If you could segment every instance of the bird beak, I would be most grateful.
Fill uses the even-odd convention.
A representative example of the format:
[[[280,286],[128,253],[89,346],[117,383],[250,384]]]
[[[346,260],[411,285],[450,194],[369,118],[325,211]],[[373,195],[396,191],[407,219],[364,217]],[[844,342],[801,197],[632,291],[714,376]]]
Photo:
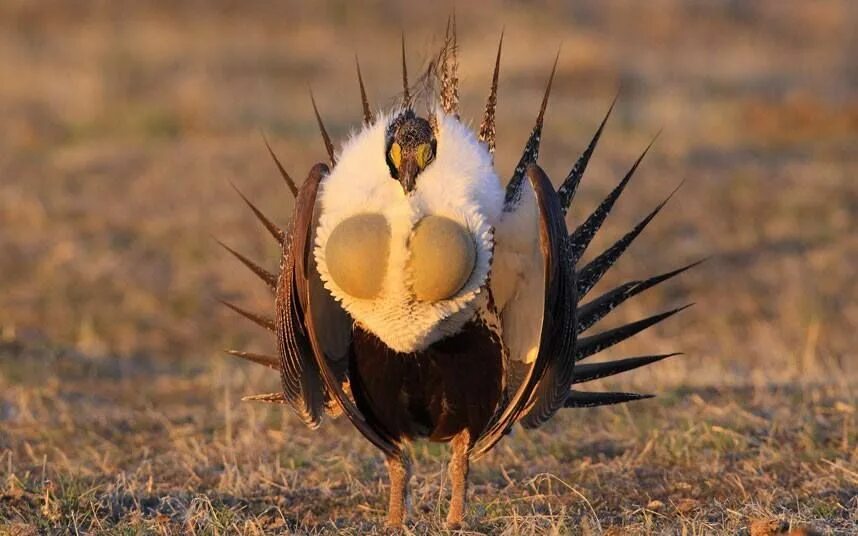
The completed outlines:
[[[416,183],[416,178],[420,170],[420,168],[415,158],[411,157],[402,160],[399,170],[398,169],[399,181],[405,194],[407,195],[413,191]]]

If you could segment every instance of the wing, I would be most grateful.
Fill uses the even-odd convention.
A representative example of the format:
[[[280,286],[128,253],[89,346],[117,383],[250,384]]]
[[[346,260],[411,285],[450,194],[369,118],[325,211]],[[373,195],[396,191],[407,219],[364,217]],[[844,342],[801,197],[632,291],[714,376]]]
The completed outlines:
[[[307,314],[309,301],[307,270],[306,262],[315,210],[316,189],[306,181],[298,191],[289,231],[282,247],[281,273],[277,283],[275,302],[275,323],[280,365],[280,374],[284,398],[303,422],[314,429],[321,423],[326,395],[320,371],[313,350],[307,323],[310,318]]]
[[[481,456],[500,440],[515,422],[534,423],[543,421],[563,406],[568,395],[574,365],[575,323],[575,292],[574,273],[567,261],[567,233],[560,201],[549,179],[537,165],[529,164],[524,172],[527,182],[523,182],[513,204],[507,207],[497,233],[497,271],[492,273],[498,309],[502,321],[504,343],[510,352],[509,368],[516,362],[530,362],[508,403],[475,444],[471,455]],[[519,327],[516,321],[523,319],[526,325]],[[532,329],[531,320],[540,325]],[[535,249],[528,249],[527,243],[535,245]]]
[[[297,411],[306,409],[319,411],[320,393],[325,395],[340,408],[362,435],[389,456],[398,455],[400,448],[380,427],[363,415],[343,389],[343,372],[337,370],[337,364],[346,364],[349,344],[345,344],[351,332],[351,321],[321,286],[311,251],[312,242],[310,238],[314,227],[316,198],[321,180],[329,171],[326,165],[317,163],[301,186],[293,219],[291,248],[285,248],[284,268],[278,288],[283,290],[282,304],[278,293],[277,315],[278,319],[278,338],[281,342],[281,374],[285,394]],[[331,352],[341,352],[338,356]]]

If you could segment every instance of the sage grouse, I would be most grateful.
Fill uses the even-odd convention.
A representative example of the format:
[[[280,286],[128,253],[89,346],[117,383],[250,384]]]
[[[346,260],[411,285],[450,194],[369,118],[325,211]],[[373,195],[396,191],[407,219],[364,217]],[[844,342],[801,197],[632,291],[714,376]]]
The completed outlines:
[[[675,309],[593,335],[581,335],[625,300],[677,275],[693,265],[641,280],[630,281],[590,301],[583,299],[664,205],[664,202],[602,254],[580,267],[579,260],[639,165],[642,154],[617,186],[586,220],[569,233],[564,219],[610,112],[557,190],[536,162],[556,60],[534,126],[519,161],[505,188],[494,167],[495,114],[502,35],[484,115],[477,133],[459,119],[455,30],[448,31],[448,42],[432,68],[440,90],[423,117],[416,111],[414,89],[409,86],[403,41],[403,92],[400,106],[375,114],[368,102],[358,63],[357,74],[363,112],[363,126],[336,151],[312,102],[331,165],[317,163],[298,187],[267,147],[297,202],[288,227],[282,231],[244,197],[251,210],[283,247],[279,273],[271,273],[227,247],[274,291],[274,318],[255,314],[228,303],[235,311],[276,334],[277,357],[229,350],[230,354],[279,370],[283,391],[245,398],[288,405],[309,428],[319,427],[324,415],[344,415],[366,439],[383,452],[391,480],[387,524],[396,527],[403,523],[411,470],[405,443],[416,438],[452,444],[449,468],[452,496],[446,520],[448,527],[460,527],[464,517],[469,460],[485,454],[519,422],[524,428],[537,428],[561,409],[621,403],[651,396],[631,393],[577,391],[572,386],[659,361],[674,354],[645,356],[592,364],[579,362],[679,312]]]

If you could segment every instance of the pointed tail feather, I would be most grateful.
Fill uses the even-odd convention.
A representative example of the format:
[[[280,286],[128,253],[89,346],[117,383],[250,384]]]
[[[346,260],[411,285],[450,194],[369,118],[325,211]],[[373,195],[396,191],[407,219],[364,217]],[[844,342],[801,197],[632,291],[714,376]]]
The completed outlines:
[[[242,397],[241,401],[252,401],[275,404],[287,404],[288,402],[285,397],[283,393],[267,393],[265,394],[253,395]]]
[[[246,257],[228,246],[221,241],[216,239],[217,243],[235,257],[268,285],[271,290],[276,290],[277,280],[277,276],[269,272]]]
[[[368,101],[367,95],[362,77],[358,56],[355,54],[355,60],[362,108],[364,125],[370,125],[374,120],[370,105]]]
[[[280,370],[279,362],[279,358],[273,356],[242,351],[234,350],[224,350],[227,354],[259,364],[278,371]]]
[[[274,152],[266,136],[263,133],[263,139],[268,151],[274,162],[280,174],[293,196],[297,198],[298,189],[296,184],[286,171],[285,169]]]
[[[672,271],[646,279],[627,282],[611,290],[578,308],[576,329],[579,334],[588,329],[622,303],[634,296],[682,273],[705,261],[701,260]]]
[[[579,361],[627,339],[689,307],[694,304],[690,304],[685,306],[658,314],[612,329],[590,336],[578,339],[576,346],[576,350],[575,361]]]
[[[578,262],[598,230],[601,226],[617,200],[632,177],[643,159],[654,143],[655,137],[639,157],[621,181],[596,209],[570,236],[570,261],[573,266]]]
[[[570,392],[563,407],[570,408],[576,408],[593,407],[624,403],[632,401],[653,398],[655,395],[647,394],[612,392],[590,392],[570,391]]]
[[[577,290],[579,299],[586,295],[600,280],[604,275],[674,195],[682,185],[682,182],[673,192],[642,220],[629,232],[578,272],[577,283]]]
[[[321,135],[322,136],[326,151],[329,157],[332,167],[336,165],[336,161],[334,152],[334,148],[319,112],[312,92],[311,90],[310,96],[313,109]]]
[[[223,304],[240,315],[243,316],[256,324],[272,332],[276,332],[275,324],[273,320],[251,312],[245,310],[231,303],[224,300],[218,300]]]
[[[584,152],[582,153],[557,191],[559,196],[564,214],[567,212],[576,193],[584,174],[590,159],[599,141],[605,126],[611,114],[619,94],[617,94],[611,104],[606,114],[597,130]]]
[[[275,239],[282,245],[286,242],[286,233],[264,215],[231,181],[230,184],[251,210],[257,218]]]
[[[486,143],[489,152],[493,154],[496,146],[496,137],[495,114],[497,102],[497,97],[499,74],[499,70],[503,40],[504,35],[502,30],[499,42],[492,80],[490,91],[486,104],[483,119],[480,126],[479,135],[479,140]]]
[[[405,35],[403,31],[401,41],[401,55],[402,71],[403,93],[403,103],[406,108],[410,108],[412,104],[411,99],[408,77],[406,56]]]
[[[629,371],[644,366],[681,354],[677,353],[664,354],[636,357],[629,358],[613,361],[590,364],[581,364],[575,366],[573,384],[583,383]]]
[[[552,69],[543,97],[538,115],[535,124],[526,144],[521,157],[506,188],[505,199],[505,207],[509,209],[517,205],[521,195],[521,189],[524,179],[527,167],[531,164],[536,163],[538,157],[545,114],[559,58],[559,52],[558,50]]]
[[[448,20],[445,38],[446,42],[440,59],[442,64],[441,81],[441,96],[440,94],[441,107],[445,113],[458,117],[458,106],[459,102],[458,85],[458,54],[456,20],[454,13]]]

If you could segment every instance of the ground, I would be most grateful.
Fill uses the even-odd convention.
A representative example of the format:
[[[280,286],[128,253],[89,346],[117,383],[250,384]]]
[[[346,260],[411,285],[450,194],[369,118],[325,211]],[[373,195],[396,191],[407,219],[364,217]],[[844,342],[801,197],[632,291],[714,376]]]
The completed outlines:
[[[0,288],[0,533],[180,533],[368,533],[378,531],[386,494],[383,464],[376,453],[344,422],[326,422],[319,431],[308,431],[282,408],[240,403],[240,396],[277,390],[277,375],[221,354],[223,347],[272,351],[272,339],[216,304],[223,297],[263,312],[272,306],[264,288],[214,243],[214,236],[275,268],[277,250],[230,189],[231,180],[277,221],[286,222],[293,203],[265,152],[262,130],[298,180],[324,153],[306,93],[310,85],[333,136],[341,141],[361,118],[353,59],[358,51],[371,100],[378,108],[392,104],[399,87],[399,32],[405,29],[414,78],[439,45],[449,8],[432,3],[162,2],[11,2],[0,4]],[[553,56],[562,47],[540,161],[556,184],[582,150],[619,88],[619,101],[568,221],[575,226],[606,193],[657,131],[662,133],[589,255],[612,243],[684,179],[681,191],[594,292],[708,256],[709,262],[611,313],[606,327],[692,301],[697,306],[609,352],[610,357],[682,350],[686,354],[593,387],[657,393],[657,398],[620,407],[566,412],[538,432],[517,431],[474,467],[469,530],[483,533],[634,534],[765,534],[763,524],[810,527],[826,535],[858,533],[858,433],[855,328],[858,324],[858,181],[858,68],[854,58],[858,5],[852,2],[611,2],[470,3],[456,6],[460,36],[463,116],[479,121],[499,33],[506,28],[498,111],[498,168],[508,176],[530,129]],[[413,533],[435,533],[445,513],[444,447],[417,443]]]

